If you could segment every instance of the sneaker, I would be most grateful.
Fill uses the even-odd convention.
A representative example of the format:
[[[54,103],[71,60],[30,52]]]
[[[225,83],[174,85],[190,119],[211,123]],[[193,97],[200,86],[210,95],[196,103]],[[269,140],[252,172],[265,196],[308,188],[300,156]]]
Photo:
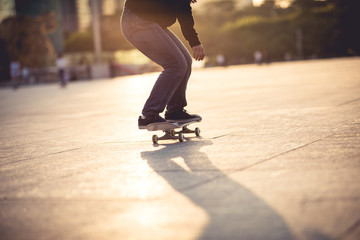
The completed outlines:
[[[193,114],[191,114],[187,113],[187,111],[183,109],[180,110],[175,112],[170,112],[172,113],[166,112],[165,115],[165,119],[168,121],[172,121],[180,123],[188,122],[193,121],[201,121],[202,119],[199,115]]]
[[[138,123],[139,130],[140,129],[146,129],[149,124],[158,123],[165,123],[166,121],[166,120],[157,114],[153,114],[155,115],[148,115],[144,117],[145,116],[139,116]]]

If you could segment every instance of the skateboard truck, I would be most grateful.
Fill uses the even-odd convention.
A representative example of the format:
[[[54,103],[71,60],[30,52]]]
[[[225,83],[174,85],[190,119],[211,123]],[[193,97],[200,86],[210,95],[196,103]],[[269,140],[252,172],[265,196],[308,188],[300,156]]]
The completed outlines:
[[[193,130],[189,129],[188,126],[189,125],[196,122],[200,122],[198,121],[190,121],[192,122],[180,123],[168,123],[171,125],[164,126],[166,125],[162,126],[165,128],[152,126],[146,128],[150,131],[162,130],[165,134],[163,136],[159,137],[159,136],[155,134],[152,136],[152,140],[154,144],[157,144],[159,140],[165,140],[178,139],[182,143],[185,139],[184,134],[188,134],[193,133],[198,137],[200,136],[200,128],[197,127]],[[180,131],[176,131],[177,127],[182,129]]]

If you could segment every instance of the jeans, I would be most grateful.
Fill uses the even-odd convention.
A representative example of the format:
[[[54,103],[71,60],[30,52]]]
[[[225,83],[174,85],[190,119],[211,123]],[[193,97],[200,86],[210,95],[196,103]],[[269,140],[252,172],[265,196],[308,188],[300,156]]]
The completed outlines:
[[[168,112],[172,112],[183,109],[187,105],[186,96],[186,90],[188,81],[191,74],[191,68],[192,60],[191,56],[185,47],[181,42],[169,29],[160,27],[157,23],[144,20],[139,17],[129,9],[125,8],[121,20],[122,32],[128,41],[141,52],[153,61],[161,66],[163,70],[159,76],[146,102],[142,111],[143,116],[162,113],[166,107]]]

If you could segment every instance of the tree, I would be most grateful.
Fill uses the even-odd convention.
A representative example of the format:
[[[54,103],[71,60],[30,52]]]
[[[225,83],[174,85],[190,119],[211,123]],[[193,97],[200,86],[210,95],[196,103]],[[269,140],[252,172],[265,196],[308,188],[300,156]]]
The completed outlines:
[[[50,12],[34,18],[26,16],[15,16],[9,17],[3,20],[0,26],[0,38],[4,40],[6,44],[8,54],[11,61],[19,61],[23,67],[24,66],[37,68],[43,66],[46,58],[55,56],[55,51],[53,46],[47,35],[54,32],[57,28],[57,24],[54,12]]]
[[[337,24],[335,28],[339,33],[338,37],[336,40],[336,53],[340,55],[360,55],[360,35],[357,24],[360,22],[360,13],[359,15],[360,7],[360,1],[346,0],[338,0],[334,2],[336,5],[336,16],[338,20]]]
[[[104,16],[101,17],[101,33],[103,44],[103,49],[106,51],[127,50],[133,48],[128,42],[123,35],[122,32],[119,21],[121,16],[122,12],[119,12],[112,15]]]
[[[133,48],[128,42],[123,35],[121,30],[120,23],[120,19],[122,12],[121,11],[111,15],[101,16],[100,21],[100,30],[102,42],[102,47],[104,51],[108,51],[127,50]],[[78,32],[70,34],[67,38],[65,42],[65,48],[67,52],[78,52],[93,51],[94,48],[93,43],[93,39],[92,28],[88,28],[85,32]]]

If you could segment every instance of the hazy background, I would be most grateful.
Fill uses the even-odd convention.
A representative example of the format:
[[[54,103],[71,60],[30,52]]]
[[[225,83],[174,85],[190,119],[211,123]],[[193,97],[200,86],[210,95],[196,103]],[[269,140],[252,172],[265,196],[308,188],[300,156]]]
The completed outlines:
[[[254,63],[254,52],[262,53],[262,62],[285,61],[304,59],[326,58],[358,55],[360,51],[360,37],[358,25],[360,21],[359,13],[359,1],[345,0],[202,0],[192,6],[196,24],[195,27],[206,50],[207,56],[205,66],[213,66],[218,65],[217,56],[221,55],[225,57],[225,65]],[[22,0],[0,0],[0,81],[7,81],[8,77],[6,72],[10,61],[19,61],[21,65],[33,69],[44,69],[48,72],[55,72],[53,68],[58,54],[63,52],[73,67],[85,64],[113,64],[117,70],[115,75],[130,74],[154,70],[153,66],[134,69],[134,65],[150,65],[149,60],[133,49],[123,36],[119,24],[123,6],[124,0],[79,0],[75,1],[65,0],[40,0],[36,1]],[[100,36],[98,55],[94,55],[94,36]],[[178,24],[170,28],[183,40]],[[93,22],[98,22],[100,27],[94,32]],[[99,19],[94,18],[95,9],[99,14]]]

